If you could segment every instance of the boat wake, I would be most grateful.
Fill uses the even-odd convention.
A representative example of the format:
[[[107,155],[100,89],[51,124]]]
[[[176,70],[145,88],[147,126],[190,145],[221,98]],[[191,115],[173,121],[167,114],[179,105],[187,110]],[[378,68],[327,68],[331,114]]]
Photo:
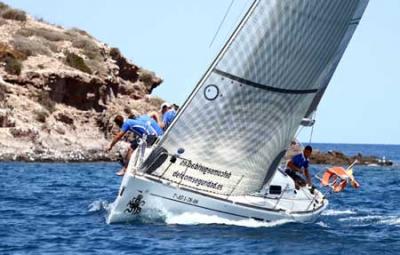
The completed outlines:
[[[230,220],[216,216],[217,215],[212,216],[198,213],[187,212],[182,214],[174,214],[164,210],[152,210],[147,209],[142,211],[141,214],[128,221],[128,217],[126,222],[148,224],[154,223],[172,225],[223,225],[244,227],[251,228],[267,228],[280,226],[289,223],[294,221],[287,219],[270,222],[263,222],[252,219],[238,220]],[[355,226],[364,226],[373,224],[384,225],[400,226],[400,216],[388,215],[357,215],[358,213],[350,209],[342,210],[328,209],[321,214],[324,216],[338,216],[338,222],[350,222]],[[97,200],[88,205],[88,212],[93,213],[105,211],[108,215],[113,204],[103,200]],[[329,226],[326,222],[320,221],[315,223],[324,228],[329,228]]]
[[[349,210],[341,210],[327,209],[329,210],[325,210],[322,214],[324,216],[331,216],[348,215],[353,215],[358,214],[355,211],[351,210],[347,209]]]
[[[88,205],[88,212],[92,213],[97,212],[104,211],[102,210],[109,211],[110,205],[107,201],[101,200],[97,200]]]
[[[400,216],[386,215],[367,215],[363,216],[355,216],[344,218],[339,219],[339,221],[344,222],[354,222],[353,225],[360,226],[364,226],[373,224],[384,225],[389,225],[400,226]]]
[[[322,221],[320,221],[315,224],[323,228],[329,228],[329,225],[326,223]]]
[[[196,213],[191,213],[187,212],[189,213],[185,213],[178,215],[167,215],[166,219],[166,223],[172,225],[207,225],[211,224],[236,226],[252,228],[271,227],[276,227],[287,223],[294,222],[286,219],[284,220],[280,220],[272,222],[265,222],[257,221],[253,219],[239,220],[238,221],[225,219],[217,216],[212,216]]]
[[[381,220],[380,221],[381,224],[391,225],[395,225],[400,227],[400,217],[392,216],[391,216]]]
[[[323,216],[337,216],[337,221],[344,223],[350,223],[354,226],[382,225],[389,225],[400,226],[400,215],[379,215],[371,214],[365,211],[362,212],[349,209],[345,210],[341,210],[329,209],[322,213]]]
[[[146,224],[163,223],[169,225],[222,225],[237,226],[251,228],[274,227],[293,222],[293,220],[286,219],[269,222],[263,222],[252,219],[248,219],[235,221],[236,220],[230,220],[216,216],[212,216],[203,214],[186,212],[182,214],[174,214],[165,210],[144,209],[140,214],[133,218],[126,217],[122,216],[124,220],[123,222]],[[88,206],[88,211],[91,212],[105,211],[107,216],[111,210],[113,204],[105,201],[95,201]]]

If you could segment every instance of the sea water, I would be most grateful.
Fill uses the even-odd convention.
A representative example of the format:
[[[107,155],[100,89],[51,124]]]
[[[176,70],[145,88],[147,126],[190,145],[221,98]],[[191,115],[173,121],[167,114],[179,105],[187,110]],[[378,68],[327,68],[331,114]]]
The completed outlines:
[[[0,163],[0,254],[193,254],[371,254],[400,254],[400,146],[368,145],[339,145],[315,144],[321,150],[337,150],[352,154],[361,153],[382,156],[395,161],[395,167],[373,167],[359,166],[355,167],[355,174],[361,185],[361,190],[347,189],[345,192],[331,196],[329,207],[315,223],[302,224],[285,221],[265,223],[253,220],[233,221],[211,216],[187,213],[180,215],[150,215],[125,224],[107,225],[105,219],[109,205],[115,199],[121,179],[114,174],[120,166],[113,163],[68,164],[10,163]],[[323,170],[324,166],[313,166],[311,170],[314,174]]]

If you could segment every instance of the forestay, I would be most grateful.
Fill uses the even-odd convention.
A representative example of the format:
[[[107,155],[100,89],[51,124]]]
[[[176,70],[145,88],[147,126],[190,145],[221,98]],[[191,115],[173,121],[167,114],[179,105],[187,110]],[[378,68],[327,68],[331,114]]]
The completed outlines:
[[[255,1],[243,20],[213,64],[193,92],[159,145],[173,155],[181,148],[185,151],[174,164],[167,160],[156,169],[150,169],[146,172],[182,185],[205,191],[228,195],[248,194],[259,190],[273,175],[301,121],[308,111],[313,110],[312,102],[317,105],[322,94],[318,92],[325,89],[342,55],[367,4],[365,0],[338,0],[332,1],[310,0],[263,0]],[[152,158],[157,157],[154,152]]]

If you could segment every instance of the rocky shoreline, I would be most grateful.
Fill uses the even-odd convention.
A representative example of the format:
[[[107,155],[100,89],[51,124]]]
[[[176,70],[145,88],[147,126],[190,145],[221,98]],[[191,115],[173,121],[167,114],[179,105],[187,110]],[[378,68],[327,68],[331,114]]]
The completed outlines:
[[[116,156],[111,156],[103,152],[97,151],[91,151],[93,152],[88,151],[62,152],[56,153],[49,151],[38,154],[34,153],[18,154],[4,154],[0,155],[0,162],[45,162],[52,163],[63,162],[67,163],[71,162],[107,162],[116,161]]]

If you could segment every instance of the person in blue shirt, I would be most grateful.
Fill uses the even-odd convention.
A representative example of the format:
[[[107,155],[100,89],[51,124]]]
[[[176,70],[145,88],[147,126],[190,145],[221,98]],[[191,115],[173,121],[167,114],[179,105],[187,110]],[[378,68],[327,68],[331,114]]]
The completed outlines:
[[[147,115],[142,115],[137,117],[133,116],[130,118],[125,120],[121,115],[115,117],[114,121],[118,126],[120,128],[120,132],[116,135],[110,145],[108,146],[107,151],[111,150],[115,144],[123,138],[127,132],[131,132],[136,135],[136,139],[133,140],[124,161],[124,167],[116,174],[122,177],[125,173],[126,167],[127,167],[131,156],[134,150],[138,147],[139,143],[139,139],[146,136],[146,141],[148,146],[153,145],[159,137],[163,136],[163,131],[156,121]]]
[[[296,155],[292,157],[292,159],[288,162],[287,167],[285,172],[294,180],[296,188],[297,189],[300,187],[304,186],[307,184],[312,187],[311,177],[308,170],[309,166],[309,159],[312,153],[312,147],[308,145],[309,146],[306,146],[302,153]],[[300,175],[302,175],[307,179],[305,179]]]
[[[176,115],[176,113],[175,109],[171,107],[168,103],[163,103],[160,110],[161,112],[161,118],[162,120],[160,124],[161,128],[165,131],[170,125],[173,121]]]

